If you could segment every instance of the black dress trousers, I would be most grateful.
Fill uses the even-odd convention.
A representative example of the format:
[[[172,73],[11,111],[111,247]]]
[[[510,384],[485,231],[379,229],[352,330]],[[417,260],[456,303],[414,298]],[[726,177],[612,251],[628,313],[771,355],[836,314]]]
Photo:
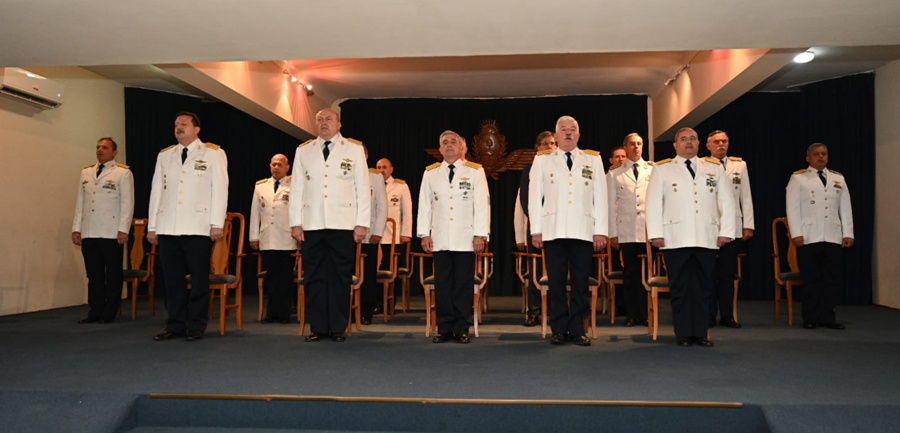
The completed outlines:
[[[719,249],[713,275],[714,285],[714,289],[710,298],[709,309],[709,317],[715,319],[718,313],[723,321],[733,320],[734,279],[737,271],[737,257],[742,243],[742,239],[735,239]]]
[[[354,271],[355,247],[352,230],[342,230],[325,229],[321,230],[304,231],[305,240],[302,244],[306,303],[306,316],[313,334],[342,334],[346,331],[349,319],[351,282]]]
[[[209,286],[210,258],[212,242],[208,236],[191,235],[187,236],[159,235],[159,250],[166,286],[166,303],[169,316],[166,323],[166,330],[172,333],[181,334],[188,332],[205,332],[209,318]],[[187,288],[186,274],[191,276],[191,289]]]
[[[88,282],[88,302],[90,309],[88,314],[89,318],[104,319],[110,321],[115,319],[120,302],[123,279],[122,254],[122,246],[118,244],[117,239],[91,238],[83,238],[82,243],[82,250]]]
[[[639,255],[646,252],[646,243],[621,243],[620,247],[623,263],[623,286],[624,298],[628,319],[643,321],[647,321],[647,292],[641,281],[641,270],[642,262]]]
[[[474,294],[475,253],[471,252],[434,251],[435,282],[434,289],[436,316],[438,333],[443,336],[467,334],[472,323]]]
[[[842,258],[842,245],[826,242],[818,242],[797,247],[797,257],[799,269],[801,273],[802,311],[803,323],[828,324],[836,322],[834,311],[843,279]]]
[[[361,252],[366,255],[363,270],[364,280],[361,289],[361,317],[371,321],[375,308],[382,299],[383,291],[382,286],[378,284],[377,280],[379,244],[363,243]]]
[[[285,320],[290,319],[292,302],[296,291],[293,282],[293,269],[295,261],[292,250],[262,250],[261,255],[266,271],[265,283],[268,294],[267,317],[277,320]]]
[[[590,311],[590,306],[588,285],[592,259],[592,242],[575,239],[557,239],[544,242],[545,257],[547,268],[549,286],[548,291],[548,315],[554,335],[567,335],[571,337],[585,336],[584,319]],[[567,274],[570,275],[570,301],[567,303]]]
[[[705,338],[707,334],[709,318],[709,298],[713,289],[712,274],[715,263],[716,250],[696,247],[688,247],[663,250],[669,279],[675,333],[678,338],[696,337]]]

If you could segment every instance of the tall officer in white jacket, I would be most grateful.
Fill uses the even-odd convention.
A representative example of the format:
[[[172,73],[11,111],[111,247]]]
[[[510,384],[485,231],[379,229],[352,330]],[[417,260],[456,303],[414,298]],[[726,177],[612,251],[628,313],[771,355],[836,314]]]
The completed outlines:
[[[529,174],[529,220],[533,245],[537,248],[544,248],[549,282],[549,313],[552,330],[551,344],[564,344],[567,339],[581,346],[590,346],[590,340],[585,335],[584,318],[589,312],[588,284],[593,252],[606,248],[608,228],[608,207],[606,178],[599,153],[592,150],[583,150],[577,147],[580,134],[577,121],[568,115],[558,119],[555,130],[557,149],[538,152]],[[570,272],[571,302],[567,302],[567,276]]]
[[[293,271],[295,260],[292,255],[297,249],[297,242],[292,237],[289,222],[289,202],[291,177],[285,174],[291,169],[286,155],[276,154],[269,163],[271,177],[258,181],[255,186],[251,207],[249,234],[250,245],[253,250],[259,250],[266,270],[265,282],[268,292],[268,304],[263,323],[271,323],[276,322],[286,324],[290,322],[292,295],[294,289],[293,278]]]
[[[228,185],[227,159],[224,150],[212,143],[202,143],[199,139],[200,121],[196,113],[182,112],[177,114],[175,122],[175,134],[178,144],[163,149],[158,155],[151,189],[148,220],[148,241],[158,244],[166,288],[166,303],[169,315],[164,332],[154,335],[154,340],[158,341],[185,336],[189,342],[201,339],[208,323],[210,255],[212,242],[222,238],[227,208]],[[191,289],[188,290],[185,277],[189,273],[191,278]]]
[[[452,131],[444,131],[439,139],[443,162],[428,166],[423,175],[419,197],[417,224],[417,233],[425,253],[434,253],[435,281],[435,303],[438,334],[433,339],[433,343],[442,343],[454,338],[460,343],[469,343],[468,333],[473,313],[473,278],[475,270],[475,254],[483,251],[489,231],[489,219],[490,207],[486,179],[481,165],[462,160],[463,142],[458,134]]]
[[[740,323],[736,322],[733,317],[734,281],[737,268],[737,256],[743,241],[749,240],[753,236],[754,226],[754,213],[747,164],[740,157],[728,157],[729,137],[724,131],[717,130],[708,134],[706,146],[710,151],[712,159],[721,163],[726,176],[724,186],[732,192],[732,196],[735,203],[735,231],[734,240],[720,248],[713,276],[715,288],[710,298],[709,327],[715,327],[717,312],[720,316],[719,325],[732,328],[741,328]]]
[[[371,324],[373,315],[376,307],[382,299],[383,289],[377,282],[378,260],[378,255],[388,215],[388,206],[386,190],[381,172],[374,168],[369,168],[369,175],[371,216],[368,229],[362,247],[362,251],[366,256],[363,269],[364,279],[361,289],[361,322],[366,325]],[[368,160],[368,152],[367,147],[363,145],[365,156]],[[385,260],[391,259],[385,256]]]
[[[720,163],[709,158],[698,158],[699,143],[696,132],[690,128],[681,128],[676,134],[674,145],[677,157],[655,162],[647,193],[647,230],[652,244],[663,250],[669,279],[675,331],[678,345],[685,347],[695,344],[711,348],[714,344],[706,337],[708,329],[709,298],[713,289],[712,275],[717,249],[731,241],[735,232],[734,202]]]
[[[122,256],[122,245],[127,241],[132,221],[134,202],[133,177],[127,165],[116,163],[117,145],[110,137],[104,137],[97,142],[96,151],[97,163],[84,168],[81,172],[72,232],[72,243],[81,246],[88,282],[88,302],[90,309],[86,318],[78,320],[79,324],[98,322],[107,323],[114,321],[120,302],[123,279]]]
[[[807,151],[808,168],[794,172],[787,186],[786,195],[786,207],[788,223],[793,242],[797,247],[797,258],[803,286],[803,325],[807,330],[819,327],[842,330],[845,326],[836,322],[834,310],[843,280],[842,248],[850,248],[854,242],[853,220],[849,188],[842,174],[828,169],[828,149],[823,143],[813,143]]]
[[[300,144],[295,152],[290,201],[290,222],[293,237],[297,240],[302,251],[306,296],[306,311],[311,331],[304,341],[315,342],[329,336],[336,342],[345,342],[345,333],[349,320],[351,278],[354,272],[355,243],[364,239],[370,222],[370,197],[369,174],[361,142],[343,137],[340,133],[341,124],[339,113],[330,109],[322,109],[316,116],[318,138]]]
[[[646,231],[646,194],[653,165],[642,159],[643,139],[638,133],[631,133],[625,137],[623,147],[627,158],[620,164],[611,167],[608,174],[609,224],[609,241],[613,249],[621,250],[623,262],[623,291],[627,315],[624,326],[629,327],[647,324],[647,296],[641,280],[641,262],[639,255],[645,253]]]

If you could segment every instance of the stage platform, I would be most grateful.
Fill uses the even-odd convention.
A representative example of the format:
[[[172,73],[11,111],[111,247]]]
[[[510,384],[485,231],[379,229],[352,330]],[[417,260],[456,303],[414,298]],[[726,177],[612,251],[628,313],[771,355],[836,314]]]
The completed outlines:
[[[773,302],[741,301],[739,308],[743,329],[712,329],[713,348],[676,346],[668,301],[662,301],[660,338],[654,342],[644,328],[626,328],[598,319],[599,338],[590,347],[552,346],[540,336],[540,328],[524,328],[519,298],[492,298],[478,337],[467,346],[456,343],[434,344],[424,334],[422,298],[414,299],[413,309],[382,324],[380,316],[344,342],[304,343],[297,325],[256,323],[256,299],[245,298],[244,330],[237,331],[232,317],[222,337],[213,321],[203,341],[150,341],[164,326],[165,311],[161,301],[153,318],[143,302],[136,322],[125,316],[110,325],[74,323],[86,314],[87,306],[0,317],[0,429],[5,432],[42,432],[381,431],[385,432],[664,431],[798,432],[897,431],[900,424],[900,311],[874,306],[839,306],[838,317],[848,330],[802,329],[798,302],[793,326],[787,325],[784,309],[780,323],[773,321]]]

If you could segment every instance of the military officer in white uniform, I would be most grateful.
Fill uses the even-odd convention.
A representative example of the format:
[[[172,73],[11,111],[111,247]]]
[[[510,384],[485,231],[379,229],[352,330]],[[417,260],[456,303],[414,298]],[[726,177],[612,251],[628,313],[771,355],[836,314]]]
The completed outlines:
[[[475,270],[475,254],[483,251],[489,231],[489,219],[490,207],[486,179],[481,165],[462,160],[462,141],[460,136],[452,131],[444,131],[439,140],[443,162],[429,165],[424,172],[419,196],[417,223],[417,235],[421,240],[423,251],[434,254],[435,280],[434,288],[438,333],[433,339],[433,343],[442,343],[454,338],[460,343],[469,343],[468,333],[473,313],[473,278]]]
[[[398,228],[395,233],[390,225],[386,225],[381,242],[383,255],[388,255],[392,237],[395,244],[395,250],[403,257],[412,236],[413,217],[412,212],[411,192],[405,180],[397,179],[392,176],[394,168],[390,160],[382,157],[377,163],[376,167],[382,174],[388,200],[388,217],[395,221]],[[389,261],[383,261],[381,268],[385,269],[389,268]]]
[[[155,342],[185,336],[189,342],[202,339],[208,321],[210,257],[212,243],[223,237],[223,228],[227,210],[228,184],[227,158],[224,150],[212,143],[202,143],[199,139],[200,121],[196,113],[182,112],[177,114],[175,122],[175,135],[178,143],[160,151],[153,176],[149,207],[148,228],[148,241],[158,243],[166,290],[166,303],[169,317],[164,331],[154,336]],[[191,289],[187,290],[186,274],[191,276]]]
[[[590,340],[585,335],[584,320],[589,311],[588,285],[593,251],[605,250],[608,231],[607,186],[601,159],[597,151],[581,149],[577,147],[580,134],[577,121],[568,115],[557,120],[555,137],[557,149],[538,152],[529,174],[529,221],[534,248],[544,248],[549,285],[549,313],[552,330],[551,344],[564,344],[567,339],[581,346],[590,346]],[[567,274],[570,274],[571,302],[567,302]]]
[[[853,220],[849,188],[842,174],[828,169],[828,149],[823,143],[813,143],[807,151],[808,168],[794,172],[787,186],[786,195],[786,207],[788,223],[792,241],[797,247],[797,257],[803,290],[803,326],[807,329],[822,327],[843,330],[845,326],[836,322],[834,310],[843,280],[842,248],[850,248],[854,242]]]
[[[302,251],[306,296],[306,311],[312,332],[304,339],[308,342],[315,342],[330,336],[334,342],[343,342],[349,318],[351,278],[354,272],[355,243],[364,240],[371,221],[369,174],[363,148],[359,141],[343,137],[340,133],[341,124],[339,114],[332,109],[324,109],[316,114],[318,137],[300,144],[295,152],[290,201],[290,222],[293,237],[297,240]]]
[[[642,159],[643,139],[638,133],[631,133],[625,137],[623,145],[627,158],[621,164],[611,167],[608,174],[609,224],[609,241],[613,249],[621,250],[623,263],[623,285],[624,298],[627,315],[624,326],[629,327],[647,324],[647,300],[646,291],[641,281],[641,262],[639,255],[646,251],[646,212],[645,208],[647,188],[653,167],[650,163]]]
[[[711,154],[711,159],[721,163],[723,170],[726,174],[725,185],[732,193],[733,200],[735,204],[735,230],[734,240],[720,248],[713,276],[715,287],[710,298],[709,327],[715,327],[717,313],[720,317],[719,325],[734,328],[741,328],[740,323],[736,322],[733,316],[734,282],[737,266],[737,256],[742,243],[753,236],[754,228],[754,213],[747,164],[740,157],[728,157],[729,137],[725,132],[717,130],[708,134],[706,145]]]
[[[696,132],[690,128],[681,128],[676,134],[674,145],[677,157],[655,162],[647,192],[646,210],[648,235],[654,246],[663,250],[669,279],[675,331],[678,345],[685,347],[695,344],[709,348],[714,344],[707,338],[709,301],[713,287],[712,275],[717,250],[732,240],[735,233],[734,201],[720,163],[710,158],[698,158],[699,143]]]
[[[263,324],[276,322],[286,324],[290,322],[292,295],[294,289],[293,278],[294,259],[292,255],[297,249],[297,242],[291,236],[291,229],[289,223],[289,202],[291,177],[285,174],[291,169],[286,155],[278,154],[272,157],[269,167],[272,176],[257,182],[254,191],[251,207],[249,233],[250,246],[254,250],[259,250],[266,270],[265,282],[268,292],[267,315],[262,320]]]
[[[371,217],[362,248],[362,252],[367,255],[364,262],[364,280],[361,289],[361,322],[366,325],[371,324],[374,311],[382,299],[383,287],[377,283],[378,255],[388,216],[388,201],[385,186],[381,172],[375,168],[369,168],[369,175]],[[365,155],[368,160],[368,152],[367,147],[363,145]],[[390,261],[386,255],[384,260]]]
[[[97,163],[84,168],[81,172],[72,232],[72,243],[81,246],[88,280],[88,302],[90,309],[86,318],[77,321],[81,324],[97,322],[106,323],[114,321],[119,307],[123,280],[122,245],[127,242],[132,220],[134,204],[133,177],[127,165],[116,163],[117,145],[110,137],[98,140],[96,147]]]

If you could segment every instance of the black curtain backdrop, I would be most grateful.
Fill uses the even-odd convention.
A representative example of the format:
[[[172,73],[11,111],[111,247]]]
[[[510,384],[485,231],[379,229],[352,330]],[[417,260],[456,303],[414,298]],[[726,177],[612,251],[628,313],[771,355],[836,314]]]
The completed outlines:
[[[599,150],[607,169],[609,149],[620,144],[627,133],[637,132],[646,137],[648,129],[647,114],[647,97],[640,95],[607,95],[485,100],[423,99],[373,99],[349,100],[341,104],[343,136],[359,139],[367,145],[369,152],[369,164],[372,168],[380,158],[386,157],[393,162],[394,177],[406,180],[413,196],[414,216],[417,212],[418,192],[425,167],[437,161],[423,150],[438,147],[439,135],[446,130],[453,130],[466,138],[471,153],[481,122],[494,119],[507,140],[507,153],[517,149],[532,149],[539,132],[555,129],[556,120],[562,115],[571,115],[578,121],[581,133],[579,148]],[[494,253],[494,272],[488,286],[491,295],[521,295],[511,252],[515,250],[513,215],[521,171],[501,173],[498,180],[488,179],[492,206],[490,250]],[[413,251],[422,251],[415,233],[414,226]],[[416,277],[413,294],[422,293]]]
[[[851,193],[853,208],[855,245],[844,251],[844,291],[841,296],[841,303],[866,305],[872,302],[872,250],[874,219],[875,152],[874,121],[874,74],[862,74],[805,85],[795,92],[746,94],[695,127],[701,142],[700,156],[709,156],[705,146],[707,134],[717,129],[727,132],[730,139],[729,156],[740,156],[747,162],[755,213],[755,235],[744,247],[748,255],[744,260],[744,281],[741,286],[739,299],[774,299],[774,272],[771,226],[773,219],[785,216],[785,188],[793,172],[809,166],[805,159],[807,146],[815,142],[825,143],[829,150],[829,168],[840,172],[844,175]],[[655,142],[654,159],[659,160],[675,156],[671,141]],[[800,300],[799,292],[794,294],[795,299]]]

